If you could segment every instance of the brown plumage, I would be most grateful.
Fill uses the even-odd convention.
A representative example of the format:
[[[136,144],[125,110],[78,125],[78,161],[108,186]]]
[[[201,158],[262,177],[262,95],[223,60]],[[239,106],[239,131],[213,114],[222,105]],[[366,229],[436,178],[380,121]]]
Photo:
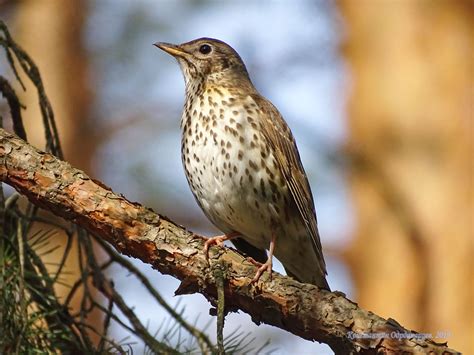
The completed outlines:
[[[188,182],[198,203],[206,215],[226,235],[209,239],[205,250],[212,244],[219,244],[226,239],[232,239],[237,248],[263,264],[254,278],[256,282],[265,270],[271,271],[273,254],[282,262],[288,274],[298,280],[329,289],[325,276],[326,269],[319,236],[312,193],[291,131],[277,109],[254,88],[243,62],[237,52],[224,42],[209,38],[202,38],[178,46],[165,43],[156,43],[158,47],[172,55],[178,60],[184,75],[186,86],[186,100],[181,122],[182,134],[182,157]],[[265,250],[269,249],[268,260],[265,261]]]

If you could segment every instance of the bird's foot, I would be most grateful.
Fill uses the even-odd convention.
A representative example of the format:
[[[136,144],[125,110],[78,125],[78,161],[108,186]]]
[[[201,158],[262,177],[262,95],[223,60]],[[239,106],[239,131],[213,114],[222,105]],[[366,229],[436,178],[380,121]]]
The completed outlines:
[[[260,278],[264,272],[268,270],[269,272],[270,282],[272,279],[272,257],[270,256],[267,261],[263,264],[261,264],[252,259],[252,260],[260,266],[257,271],[257,272],[254,277],[251,281],[250,283],[252,284],[257,282]]]
[[[257,267],[261,267],[263,264],[261,262],[257,261],[253,258],[249,256],[247,256],[246,259],[248,261],[252,264]]]
[[[260,265],[254,277],[250,283],[252,284],[257,282],[265,271],[268,270],[270,274],[270,281],[272,281],[272,261],[275,248],[275,244],[276,240],[275,234],[272,234],[272,238],[270,244],[269,252],[267,261],[263,264],[258,263],[254,260],[255,259],[250,258],[252,263],[257,263],[256,265],[258,266]]]
[[[239,233],[235,232],[231,232],[231,233],[223,235],[212,237],[207,239],[204,245],[204,251],[207,261],[209,258],[209,247],[213,245],[222,246],[225,240],[230,240],[239,236]]]

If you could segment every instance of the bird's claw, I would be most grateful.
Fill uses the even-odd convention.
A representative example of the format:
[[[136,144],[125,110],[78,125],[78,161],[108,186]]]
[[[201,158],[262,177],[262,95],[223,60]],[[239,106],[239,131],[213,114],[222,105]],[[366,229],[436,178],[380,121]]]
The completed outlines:
[[[204,251],[206,259],[207,261],[209,258],[209,247],[213,245],[222,246],[224,241],[227,239],[225,235],[224,236],[220,236],[212,237],[206,240],[206,241],[204,244]]]
[[[235,232],[231,232],[231,233],[223,235],[212,237],[207,239],[204,245],[204,249],[205,255],[207,262],[209,259],[209,249],[211,245],[223,246],[224,241],[229,240],[236,238],[239,234],[240,233]]]
[[[256,273],[254,277],[251,281],[250,283],[253,284],[257,282],[265,271],[268,270],[269,270],[269,277],[271,282],[272,280],[272,260],[270,257],[264,264],[260,264],[260,266]],[[252,259],[255,263],[256,261]]]
[[[257,267],[261,267],[263,265],[262,263],[257,261],[253,258],[248,256],[246,259],[246,260],[252,264]]]

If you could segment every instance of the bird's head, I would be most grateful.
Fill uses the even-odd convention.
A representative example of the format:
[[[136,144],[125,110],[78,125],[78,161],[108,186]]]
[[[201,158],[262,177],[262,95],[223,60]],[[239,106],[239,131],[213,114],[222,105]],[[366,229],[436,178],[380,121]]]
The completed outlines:
[[[248,80],[248,73],[242,60],[236,51],[230,46],[222,41],[210,38],[201,38],[183,44],[177,45],[161,42],[155,43],[154,45],[176,58],[179,63],[185,78],[186,84],[198,81],[214,81],[219,82],[238,79],[244,80]]]

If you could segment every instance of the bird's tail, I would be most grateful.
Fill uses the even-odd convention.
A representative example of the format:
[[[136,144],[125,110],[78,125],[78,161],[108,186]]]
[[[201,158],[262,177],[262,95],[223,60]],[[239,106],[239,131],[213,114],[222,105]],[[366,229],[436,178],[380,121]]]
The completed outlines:
[[[305,283],[309,283],[317,286],[320,288],[326,289],[326,290],[330,291],[330,288],[325,276],[318,273],[314,273],[310,275],[300,275],[303,277],[298,277],[290,271],[285,267],[285,272],[286,270],[287,275],[295,279],[300,282]]]

